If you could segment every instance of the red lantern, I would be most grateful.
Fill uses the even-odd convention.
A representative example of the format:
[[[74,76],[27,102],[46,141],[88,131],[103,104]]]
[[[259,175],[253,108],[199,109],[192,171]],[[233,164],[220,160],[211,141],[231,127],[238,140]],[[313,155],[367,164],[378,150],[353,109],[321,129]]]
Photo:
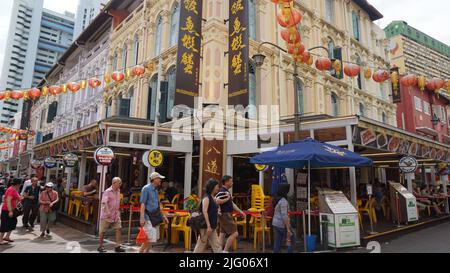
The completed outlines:
[[[289,43],[294,44],[298,43],[301,41],[301,37],[299,32],[297,31],[293,33],[290,33],[289,30],[282,30],[281,33],[282,39]]]
[[[305,47],[302,43],[298,43],[294,44],[288,44],[288,53],[294,55],[302,55],[306,48]]]
[[[4,92],[0,92],[0,100],[4,100],[6,96],[6,93]]]
[[[373,79],[375,82],[382,83],[386,81],[386,80],[390,78],[389,72],[385,70],[380,70],[373,74]]]
[[[62,92],[62,88],[60,86],[54,85],[52,86],[50,86],[49,89],[50,94],[55,95],[55,96],[61,93]]]
[[[75,93],[80,90],[81,86],[76,82],[71,82],[73,83],[69,83],[67,87],[68,89],[74,93]]]
[[[36,99],[40,97],[41,96],[41,92],[39,89],[35,88],[32,88],[34,89],[30,89],[28,92],[30,98],[32,99]]]
[[[309,62],[312,56],[311,55],[309,51],[305,50],[302,54],[302,58],[301,61],[306,64],[307,63]]]
[[[301,16],[300,12],[293,8],[287,7],[284,8],[279,10],[277,18],[279,25],[286,28],[294,26],[300,23],[302,19],[302,14]]]
[[[17,100],[21,99],[23,96],[23,92],[21,91],[12,91],[11,96],[12,99]]]
[[[356,77],[360,74],[361,70],[360,66],[356,64],[350,64],[344,67],[344,72],[348,77],[352,78]]]
[[[134,67],[132,72],[134,76],[140,76],[144,75],[145,71],[145,67],[143,66],[139,65]]]
[[[316,61],[315,65],[318,70],[323,71],[330,70],[332,64],[330,59],[328,58],[323,57],[319,57]]]
[[[119,72],[114,72],[113,74],[112,72],[111,78],[117,83],[118,83],[124,80],[125,75],[123,74],[125,73]]]
[[[89,80],[89,86],[94,89],[100,86],[101,86],[101,82],[100,80],[96,78],[93,78]]]
[[[434,78],[427,82],[426,86],[428,90],[433,91],[437,91],[445,86],[445,81],[441,79],[437,78]]]
[[[401,85],[402,85],[409,88],[410,87],[412,87],[417,86],[418,82],[418,78],[417,76],[412,74],[408,74],[400,79],[400,81]]]

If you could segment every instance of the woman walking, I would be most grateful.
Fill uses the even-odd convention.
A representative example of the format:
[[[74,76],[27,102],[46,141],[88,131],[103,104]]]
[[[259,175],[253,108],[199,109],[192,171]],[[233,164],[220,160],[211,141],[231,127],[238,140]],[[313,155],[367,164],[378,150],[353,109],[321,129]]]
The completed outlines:
[[[219,241],[218,235],[216,231],[218,219],[218,206],[214,197],[212,196],[216,196],[219,191],[219,182],[211,178],[207,183],[205,191],[206,191],[206,195],[203,199],[200,205],[204,216],[207,228],[205,229],[201,229],[194,252],[195,253],[203,253],[208,243],[208,241],[214,253],[221,253],[222,251]]]
[[[0,245],[2,245],[14,242],[14,241],[10,239],[11,232],[16,229],[17,223],[17,219],[18,215],[14,211],[17,207],[18,203],[22,200],[18,192],[21,185],[22,181],[21,179],[15,179],[10,183],[10,187],[6,191],[4,195],[4,202],[2,206],[1,213],[0,238]]]
[[[50,234],[50,228],[56,220],[56,215],[57,211],[54,207],[59,201],[58,193],[54,189],[54,184],[50,182],[45,185],[45,189],[41,192],[39,200],[40,206],[40,227],[41,233],[40,237],[44,237],[46,231],[48,237]]]
[[[280,251],[283,240],[285,240],[288,247],[288,252],[292,254],[296,241],[295,234],[290,224],[289,214],[289,206],[287,198],[288,193],[290,188],[290,184],[280,184],[278,187],[277,196],[273,201],[274,213],[272,225],[273,225],[274,235],[274,253],[279,253]]]

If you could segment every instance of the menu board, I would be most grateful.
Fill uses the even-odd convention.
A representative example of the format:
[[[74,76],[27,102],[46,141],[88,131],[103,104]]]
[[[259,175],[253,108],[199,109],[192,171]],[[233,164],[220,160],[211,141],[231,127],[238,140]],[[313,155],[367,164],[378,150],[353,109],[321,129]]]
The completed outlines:
[[[357,212],[355,208],[352,204],[342,192],[337,192],[333,193],[327,194],[325,196],[325,201],[331,211],[335,214],[337,214],[357,213]]]

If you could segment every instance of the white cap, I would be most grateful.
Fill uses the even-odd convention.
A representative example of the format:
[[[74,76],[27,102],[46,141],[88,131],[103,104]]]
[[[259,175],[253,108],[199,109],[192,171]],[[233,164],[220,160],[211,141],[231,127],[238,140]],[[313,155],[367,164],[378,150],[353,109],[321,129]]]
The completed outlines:
[[[163,176],[156,172],[153,172],[150,176],[150,181],[151,181],[157,178],[164,179],[165,179],[165,176]]]
[[[52,182],[48,182],[50,183],[45,184],[45,187],[54,188],[54,184]]]

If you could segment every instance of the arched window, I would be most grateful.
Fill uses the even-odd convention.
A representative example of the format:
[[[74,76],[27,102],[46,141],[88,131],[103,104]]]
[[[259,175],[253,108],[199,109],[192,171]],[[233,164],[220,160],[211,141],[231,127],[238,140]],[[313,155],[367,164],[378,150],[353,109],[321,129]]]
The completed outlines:
[[[339,111],[338,98],[336,94],[334,93],[332,93],[331,96],[331,115],[335,117],[339,116]]]
[[[335,46],[334,41],[330,38],[329,38],[327,47],[328,47],[329,54],[329,58],[332,59],[334,58],[334,52]]]
[[[256,105],[256,89],[257,91],[256,84],[257,84],[256,79],[256,74],[255,70],[254,65],[250,63],[249,66],[249,103],[252,107],[248,113],[248,118],[251,119],[255,119],[257,118]]]
[[[133,47],[134,56],[133,65],[137,65],[139,60],[139,52],[140,46],[139,37],[136,33],[134,40],[134,49]]]
[[[124,117],[130,117],[131,101],[131,99],[126,97],[122,97],[119,101],[119,116]],[[131,96],[134,92],[133,86],[129,92],[129,93]]]
[[[161,50],[162,35],[163,21],[161,16],[159,16],[157,20],[156,25],[155,40],[154,38],[155,44],[155,56],[157,56],[160,54]]]
[[[332,24],[333,22],[334,17],[333,0],[325,0],[325,18],[328,23]]]
[[[363,103],[359,103],[359,115],[364,117],[366,113],[365,112],[365,107]]]
[[[170,47],[171,47],[177,44],[178,40],[179,30],[180,10],[179,5],[180,4],[176,3],[175,4],[172,11],[171,20],[170,40]]]
[[[112,65],[112,68],[115,72],[118,68],[118,55],[117,51],[114,53]]]
[[[388,123],[387,116],[385,112],[383,112],[382,115],[382,122],[386,124]]]
[[[254,40],[256,40],[257,36],[256,34],[257,16],[257,12],[256,7],[255,0],[249,0],[249,37]]]
[[[167,102],[167,117],[168,119],[172,119],[172,110],[174,106],[175,93],[176,81],[176,67],[174,66],[169,69],[169,71],[167,76],[168,84],[168,90],[167,97],[168,95]]]
[[[297,80],[297,90],[296,94],[298,98],[298,114],[302,115],[305,113],[304,108],[304,103],[303,84],[297,77],[296,82]]]
[[[158,75],[154,75],[151,79],[149,89],[148,103],[147,112],[147,119],[153,122],[155,121],[156,107],[156,99],[158,80]]]
[[[125,43],[122,54],[122,67],[124,70],[127,66],[128,51],[128,47]]]

